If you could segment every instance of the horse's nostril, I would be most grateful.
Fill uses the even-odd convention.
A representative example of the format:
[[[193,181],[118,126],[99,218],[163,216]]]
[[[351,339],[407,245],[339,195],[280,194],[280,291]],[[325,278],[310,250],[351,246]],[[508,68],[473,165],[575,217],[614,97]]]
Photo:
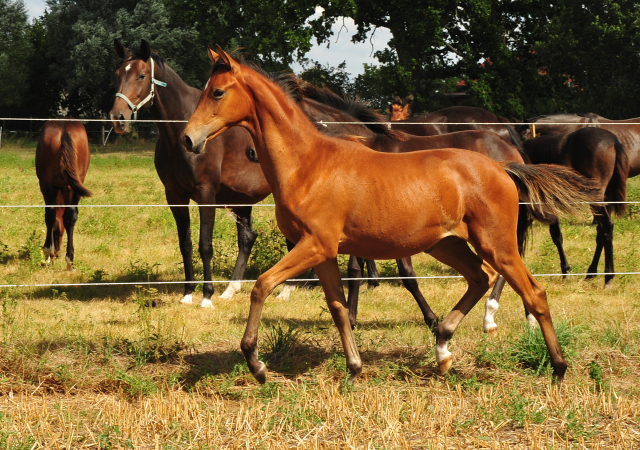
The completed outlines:
[[[191,152],[193,149],[193,145],[192,141],[188,135],[185,135],[183,138],[183,142],[187,150]]]

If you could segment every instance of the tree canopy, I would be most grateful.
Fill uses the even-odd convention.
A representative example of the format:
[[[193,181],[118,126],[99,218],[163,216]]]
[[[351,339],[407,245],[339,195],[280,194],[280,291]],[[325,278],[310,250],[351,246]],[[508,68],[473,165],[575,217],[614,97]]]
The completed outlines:
[[[208,75],[207,45],[219,44],[229,50],[237,49],[269,71],[286,70],[295,62],[303,63],[302,78],[370,101],[384,109],[395,96],[414,96],[414,111],[429,111],[452,104],[453,92],[468,105],[484,107],[500,115],[517,118],[559,112],[594,112],[613,118],[640,116],[640,107],[627,99],[636,97],[640,62],[640,3],[624,0],[568,0],[558,3],[530,0],[434,0],[427,2],[400,0],[289,0],[285,2],[270,0],[141,0],[47,0],[47,13],[29,23],[22,0],[0,0],[0,110],[40,116],[64,112],[83,117],[104,117],[112,104],[115,82],[113,71],[119,63],[111,45],[116,37],[130,47],[146,39],[190,85],[201,85]],[[352,78],[342,65],[332,67],[304,58],[314,43],[330,44],[332,24],[345,17],[353,18],[358,28],[350,39],[365,42],[380,26],[390,29],[392,36],[386,48],[374,54],[380,64],[365,66],[363,74]]]

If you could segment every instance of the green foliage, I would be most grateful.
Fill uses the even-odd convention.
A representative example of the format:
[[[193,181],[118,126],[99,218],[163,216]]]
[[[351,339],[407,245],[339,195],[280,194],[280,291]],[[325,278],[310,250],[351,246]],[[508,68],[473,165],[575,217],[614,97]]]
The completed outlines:
[[[590,379],[594,381],[596,388],[598,391],[602,390],[603,384],[603,370],[600,364],[599,364],[594,360],[592,360],[589,365],[589,369],[588,371]]]
[[[33,50],[29,38],[28,16],[23,0],[0,0],[0,111],[8,107],[19,105],[27,86],[24,81],[27,77],[29,68],[28,64]]]
[[[318,62],[305,59],[301,63],[303,70],[299,75],[300,78],[314,85],[319,86],[326,87],[335,92],[341,95],[353,95],[353,84],[350,82],[349,75],[345,70],[347,66],[345,62],[340,63],[337,67],[331,67],[327,64],[323,66]]]
[[[285,328],[282,322],[278,321],[277,323],[269,327],[263,335],[263,342],[261,346],[264,353],[269,359],[285,357],[291,350],[294,347],[302,341],[301,337],[302,331],[299,326],[293,323],[287,323]]]
[[[33,270],[46,264],[40,245],[41,238],[37,232],[34,229],[30,235],[29,235],[25,244],[20,248],[19,255],[20,257],[28,262],[29,271],[32,272]]]

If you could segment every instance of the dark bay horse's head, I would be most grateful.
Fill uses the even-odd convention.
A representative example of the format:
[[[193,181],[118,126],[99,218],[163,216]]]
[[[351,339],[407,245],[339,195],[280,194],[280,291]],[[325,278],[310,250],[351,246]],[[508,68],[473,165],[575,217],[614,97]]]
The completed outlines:
[[[110,113],[110,118],[117,133],[124,133],[130,131],[130,122],[125,122],[136,116],[138,109],[148,108],[152,102],[146,101],[152,93],[152,64],[151,49],[148,41],[142,40],[138,51],[134,53],[126,49],[122,43],[116,39],[114,45],[116,53],[124,61],[115,73],[118,80],[118,87],[116,97]]]
[[[244,85],[244,78],[241,65],[217,45],[218,54],[209,48],[209,56],[213,63],[211,75],[201,95],[199,102],[182,135],[182,141],[188,151],[196,153],[200,153],[207,141],[213,139],[232,126],[248,125],[246,120],[250,115],[254,104]]]

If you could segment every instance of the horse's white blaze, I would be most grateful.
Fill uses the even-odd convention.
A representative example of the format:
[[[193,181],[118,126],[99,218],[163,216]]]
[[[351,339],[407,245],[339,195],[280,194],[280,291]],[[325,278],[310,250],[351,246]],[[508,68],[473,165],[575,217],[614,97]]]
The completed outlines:
[[[180,301],[180,303],[185,304],[191,304],[193,303],[192,294],[186,294]]]
[[[211,299],[203,298],[200,307],[205,308],[213,308],[213,305]]]
[[[228,286],[224,292],[220,295],[221,298],[226,299],[231,299],[235,294],[241,290],[241,282],[237,281],[232,281],[234,282],[230,282]]]
[[[130,63],[125,67],[125,71],[129,71],[131,67],[131,63]]]
[[[527,318],[528,324],[530,327],[535,328],[538,326],[538,323],[534,316],[531,314],[527,314]]]
[[[288,300],[292,292],[296,291],[296,286],[291,284],[285,284],[281,292],[276,298],[282,300]]]
[[[451,354],[448,350],[447,346],[447,342],[442,344],[437,344],[435,349],[437,362],[439,362],[443,361],[451,356]]]
[[[497,324],[495,323],[494,318],[495,314],[499,308],[499,304],[498,301],[491,297],[486,300],[485,306],[485,314],[483,322],[483,328],[486,333],[497,328]]]

